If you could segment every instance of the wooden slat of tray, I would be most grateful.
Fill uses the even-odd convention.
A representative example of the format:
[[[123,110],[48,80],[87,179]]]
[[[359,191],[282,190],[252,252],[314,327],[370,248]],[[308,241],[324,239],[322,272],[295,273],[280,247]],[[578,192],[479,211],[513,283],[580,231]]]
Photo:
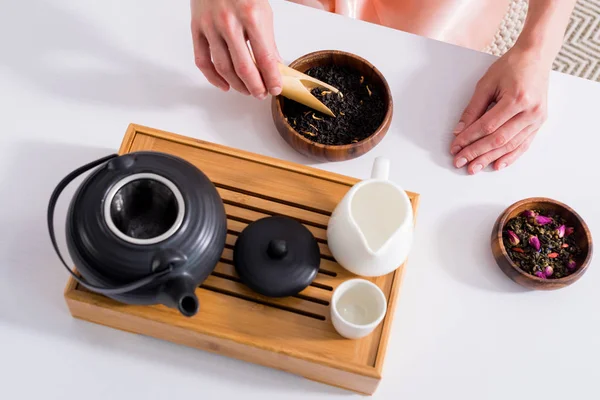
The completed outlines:
[[[331,296],[328,292],[321,287],[315,286],[309,286],[301,293],[296,296],[300,298],[309,299],[320,304],[329,305]],[[215,268],[213,275],[240,282],[240,279],[232,264],[220,262]],[[317,280],[321,282],[324,286],[328,283],[327,278],[323,278],[323,276],[319,276]]]
[[[86,290],[70,280],[64,293],[72,314],[76,317],[120,329],[152,336],[288,371],[318,381],[368,394],[373,393],[380,380],[387,343],[404,266],[385,276],[369,279],[382,288],[388,300],[388,312],[382,324],[368,337],[358,340],[347,340],[338,335],[330,322],[329,303],[334,289],[345,280],[357,277],[335,263],[326,243],[326,228],[329,216],[337,204],[357,179],[352,178],[132,124],[129,128],[120,150],[120,154],[142,150],[159,151],[176,155],[194,164],[207,175],[216,186],[224,201],[228,218],[228,232],[225,250],[213,273],[196,291],[201,305],[200,312],[192,318],[183,317],[177,311],[160,305],[152,306],[125,305]],[[281,299],[268,298],[255,293],[241,283],[232,264],[232,250],[237,236],[250,222],[271,215],[287,215],[303,223],[318,239],[322,257],[320,270],[312,284],[297,296]],[[419,195],[408,192],[416,217]]]
[[[237,223],[230,227],[230,229],[239,233],[249,223],[256,220],[270,216],[273,214],[268,214],[251,210],[234,205],[229,204],[225,204],[226,213],[229,219]],[[317,227],[305,223],[304,225],[315,237],[319,242],[323,243],[327,241],[326,232],[326,228]]]
[[[327,227],[328,215],[319,214],[302,209],[272,201],[221,188],[218,188],[218,192],[226,204],[240,205],[246,209],[269,214],[286,215],[294,218],[300,222],[310,224],[314,226],[325,228]]]

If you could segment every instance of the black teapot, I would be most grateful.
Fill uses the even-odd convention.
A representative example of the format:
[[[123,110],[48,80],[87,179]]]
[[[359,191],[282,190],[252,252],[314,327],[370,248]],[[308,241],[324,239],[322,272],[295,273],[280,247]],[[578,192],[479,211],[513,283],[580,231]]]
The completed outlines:
[[[69,174],[57,185],[50,199],[48,209],[48,229],[53,246],[61,261],[77,282],[89,290],[128,304],[161,304],[177,309],[185,316],[194,316],[198,311],[200,305],[194,290],[214,269],[224,249],[227,231],[227,223],[223,202],[212,182],[195,166],[180,158],[164,153],[143,151],[120,155],[111,155],[83,166]],[[66,236],[68,251],[81,277],[71,270],[61,254],[56,241],[53,223],[55,206],[60,195],[67,185],[78,176],[98,166],[81,184],[72,199],[67,213]]]

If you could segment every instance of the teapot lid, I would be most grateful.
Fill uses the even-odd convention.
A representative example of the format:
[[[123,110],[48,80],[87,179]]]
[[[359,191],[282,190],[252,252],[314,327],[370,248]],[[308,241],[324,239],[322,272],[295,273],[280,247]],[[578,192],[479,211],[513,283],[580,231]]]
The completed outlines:
[[[320,252],[318,244],[311,232],[302,224],[291,218],[283,216],[273,216],[258,220],[250,224],[241,232],[234,247],[233,258],[235,268],[242,281],[253,290],[260,294],[271,297],[282,297],[294,295],[306,288],[313,280],[318,272],[320,261]]]

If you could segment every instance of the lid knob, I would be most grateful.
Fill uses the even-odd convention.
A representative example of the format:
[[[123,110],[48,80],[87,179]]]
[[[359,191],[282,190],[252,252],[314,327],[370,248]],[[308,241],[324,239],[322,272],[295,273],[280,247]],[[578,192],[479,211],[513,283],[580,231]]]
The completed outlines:
[[[274,239],[269,242],[267,252],[270,257],[276,259],[280,259],[284,257],[288,252],[287,245],[286,241],[281,239]]]

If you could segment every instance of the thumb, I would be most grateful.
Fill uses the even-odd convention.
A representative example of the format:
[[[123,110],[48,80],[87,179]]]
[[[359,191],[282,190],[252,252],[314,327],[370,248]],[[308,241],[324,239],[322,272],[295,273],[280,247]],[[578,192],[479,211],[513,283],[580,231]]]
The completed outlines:
[[[453,132],[456,137],[459,134],[476,121],[489,109],[494,97],[495,90],[491,87],[480,81],[476,86],[474,93],[469,103],[463,112],[460,119]]]

